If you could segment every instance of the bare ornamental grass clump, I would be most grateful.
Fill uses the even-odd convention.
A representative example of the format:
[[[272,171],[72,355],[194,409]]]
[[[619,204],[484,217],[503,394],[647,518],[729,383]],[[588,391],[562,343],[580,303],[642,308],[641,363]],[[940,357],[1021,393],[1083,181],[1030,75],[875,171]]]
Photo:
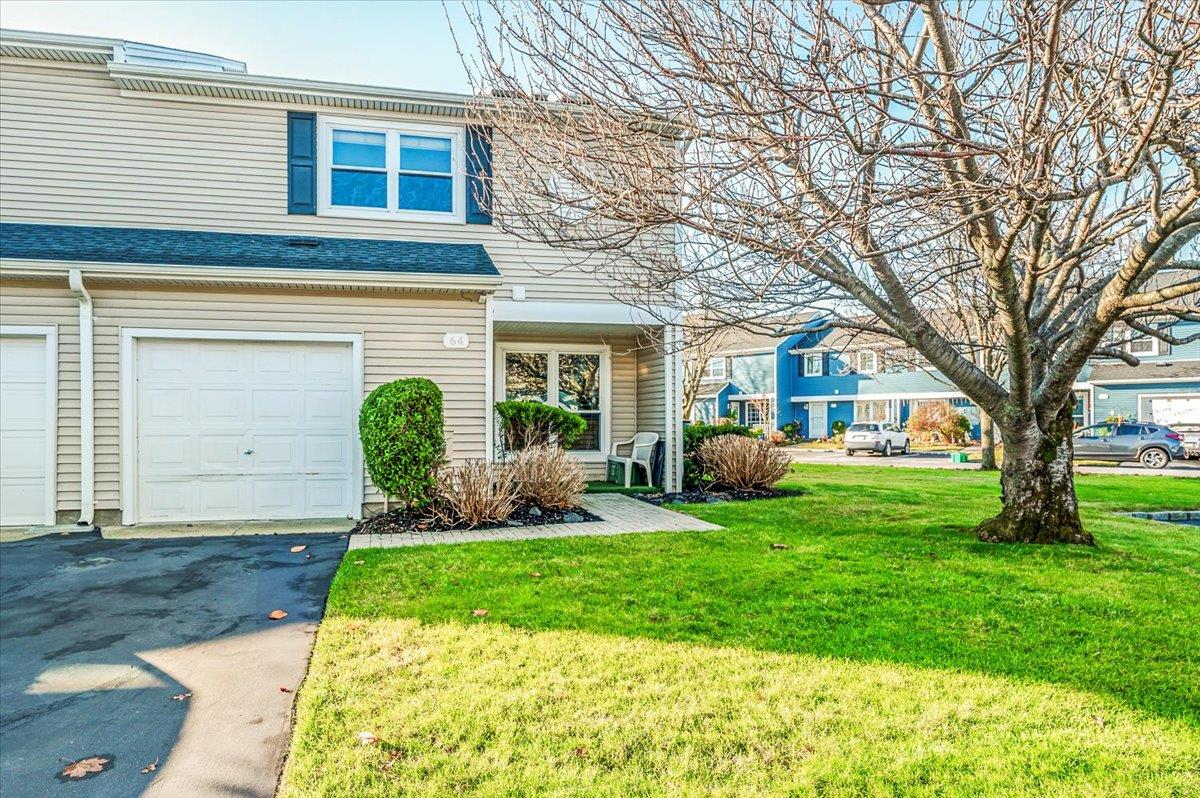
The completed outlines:
[[[518,500],[545,509],[571,509],[578,507],[586,487],[586,480],[583,464],[568,455],[564,450],[551,446],[542,445],[527,448],[516,452],[507,464],[508,471],[515,484]]]
[[[436,519],[447,526],[460,525],[470,528],[489,523],[500,523],[508,520],[516,508],[518,499],[516,484],[510,469],[483,461],[469,461],[461,465],[442,467],[437,476],[438,500],[434,511]]]
[[[714,484],[728,489],[761,492],[770,491],[787,472],[789,465],[789,456],[767,441],[731,435],[711,438],[700,445],[697,453],[706,473],[713,477]]]

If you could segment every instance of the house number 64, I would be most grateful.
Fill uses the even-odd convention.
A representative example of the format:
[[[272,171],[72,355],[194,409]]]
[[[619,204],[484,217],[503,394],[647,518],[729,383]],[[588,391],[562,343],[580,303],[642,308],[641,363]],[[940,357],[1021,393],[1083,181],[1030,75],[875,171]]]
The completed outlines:
[[[449,349],[464,349],[469,347],[469,337],[467,333],[461,332],[449,332],[444,335],[443,340],[443,347]]]

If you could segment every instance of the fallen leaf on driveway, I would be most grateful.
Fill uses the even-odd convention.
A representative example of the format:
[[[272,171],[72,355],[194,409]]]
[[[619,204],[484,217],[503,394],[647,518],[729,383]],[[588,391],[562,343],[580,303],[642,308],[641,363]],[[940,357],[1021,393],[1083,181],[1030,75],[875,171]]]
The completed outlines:
[[[361,731],[356,736],[360,745],[372,745],[379,742],[379,738],[371,732]]]
[[[280,620],[287,617],[288,613],[281,609],[277,609],[270,612],[267,617],[271,620],[275,621]]]
[[[183,701],[189,699],[192,695],[191,691],[186,693],[182,693],[172,696],[172,700],[179,701]]]
[[[308,547],[305,545],[295,545],[290,548],[290,553],[298,553],[303,551]]]
[[[156,771],[158,762],[159,761],[156,757],[156,760],[145,767],[140,772],[144,774],[149,773]]]
[[[471,614],[476,617],[484,617],[488,615],[488,610],[480,608],[481,609],[474,609]]]
[[[773,543],[771,546],[772,549],[779,550],[785,550],[790,548],[789,544],[781,543]]]
[[[290,689],[286,687],[282,686],[279,687],[280,692],[285,693],[291,693],[294,692]]]
[[[103,771],[110,760],[103,757],[90,757],[68,764],[62,772],[62,775],[68,778],[79,779],[84,777],[91,773],[98,773]]]

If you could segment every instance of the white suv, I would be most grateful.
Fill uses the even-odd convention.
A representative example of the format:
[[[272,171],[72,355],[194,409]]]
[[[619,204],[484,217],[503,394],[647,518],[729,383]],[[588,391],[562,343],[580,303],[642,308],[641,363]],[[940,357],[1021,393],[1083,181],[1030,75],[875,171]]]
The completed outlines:
[[[909,435],[893,423],[867,422],[855,422],[846,431],[845,438],[846,456],[853,456],[856,451],[871,451],[880,453],[884,456],[891,456],[895,450],[907,455],[910,450]]]

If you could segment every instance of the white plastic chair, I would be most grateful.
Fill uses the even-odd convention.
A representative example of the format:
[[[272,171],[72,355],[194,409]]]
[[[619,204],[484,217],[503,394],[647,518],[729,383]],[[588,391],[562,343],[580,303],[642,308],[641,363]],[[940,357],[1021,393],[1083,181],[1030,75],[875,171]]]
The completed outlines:
[[[645,472],[647,486],[652,486],[651,462],[655,446],[659,440],[659,434],[651,432],[636,433],[631,439],[613,442],[607,463],[619,463],[623,466],[626,489],[631,486],[633,468],[634,464],[642,466]],[[628,456],[619,455],[618,447],[633,446]]]

